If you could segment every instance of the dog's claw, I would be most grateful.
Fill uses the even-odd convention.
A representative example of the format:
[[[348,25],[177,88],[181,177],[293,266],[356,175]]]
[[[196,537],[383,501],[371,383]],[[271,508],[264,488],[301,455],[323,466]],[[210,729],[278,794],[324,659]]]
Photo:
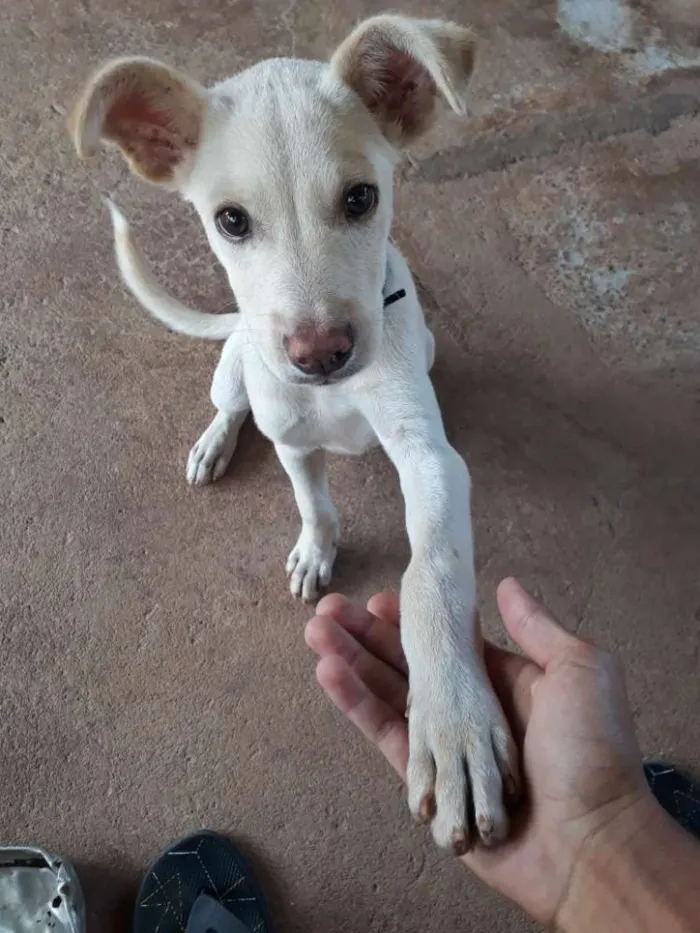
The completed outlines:
[[[290,590],[294,598],[300,598],[305,603],[312,603],[319,597],[320,591],[328,586],[331,580],[333,564],[336,555],[335,532],[330,536],[328,541],[316,541],[317,535],[311,540],[311,536],[303,529],[299,539],[289,556],[286,566],[287,575],[290,581]]]
[[[418,814],[420,822],[427,823],[431,821],[435,814],[435,798],[432,792],[424,795],[419,808],[419,814]]]
[[[188,483],[194,486],[202,486],[220,479],[226,471],[236,447],[238,432],[236,426],[227,418],[220,413],[214,419],[191,450],[188,458],[186,474]]]
[[[487,846],[492,846],[505,839],[508,833],[508,815],[504,799],[506,792],[517,793],[518,781],[517,752],[501,710],[485,678],[472,675],[473,694],[467,698],[462,691],[454,691],[447,702],[442,699],[447,675],[433,682],[442,684],[441,690],[413,690],[409,718],[410,749],[407,773],[409,804],[412,812],[419,821],[431,820],[435,842],[457,855],[464,855],[478,841]]]
[[[460,857],[468,853],[471,847],[468,834],[463,830],[453,834],[452,839],[452,850],[455,856]]]

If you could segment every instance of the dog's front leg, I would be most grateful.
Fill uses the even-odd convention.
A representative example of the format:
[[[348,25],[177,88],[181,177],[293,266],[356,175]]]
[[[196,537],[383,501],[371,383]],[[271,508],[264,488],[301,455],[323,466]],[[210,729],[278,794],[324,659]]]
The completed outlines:
[[[318,594],[320,589],[327,586],[330,581],[337,548],[338,526],[337,512],[330,499],[326,470],[324,450],[303,451],[277,443],[276,450],[279,458],[291,481],[302,522],[302,529],[297,542],[289,556],[286,567],[290,580],[290,588],[293,595],[307,601],[313,600]]]
[[[250,411],[250,406],[244,381],[243,360],[245,335],[236,330],[226,341],[213,378],[210,398],[217,410],[215,417],[191,450],[188,458],[186,476],[191,485],[200,486],[218,480],[224,473],[235,450],[240,429]]]
[[[478,623],[470,507],[470,477],[465,463],[447,441],[432,388],[427,379],[421,387],[410,386],[373,401],[374,428],[397,469],[405,501],[406,521],[412,556],[403,579],[401,594],[401,634],[409,669],[410,696],[408,713],[410,750],[407,777],[410,808],[417,818],[433,821],[433,834],[438,844],[461,854],[475,841],[470,835],[472,825],[486,845],[506,837],[509,825],[503,798],[517,791],[517,756],[509,729],[486,672]]]
[[[473,826],[485,844],[501,841],[508,833],[508,820],[503,797],[516,791],[517,757],[508,726],[485,670],[476,606],[476,593],[470,508],[470,477],[464,461],[446,442],[408,432],[388,445],[388,451],[398,470],[406,505],[407,528],[413,555],[403,579],[401,594],[402,643],[408,661],[410,690],[409,727],[410,752],[408,770],[409,803],[414,814],[424,819],[434,815],[433,832],[437,843],[461,854],[473,843],[469,830]]]

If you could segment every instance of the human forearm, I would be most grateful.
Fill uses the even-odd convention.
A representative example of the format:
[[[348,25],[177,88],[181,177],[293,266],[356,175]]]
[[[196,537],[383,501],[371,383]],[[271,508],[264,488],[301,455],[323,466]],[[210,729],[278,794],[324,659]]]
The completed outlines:
[[[697,933],[700,928],[700,846],[694,838],[674,823],[651,798],[644,798],[617,815],[611,826],[601,831],[584,846],[571,878],[568,893],[557,915],[556,929],[562,933],[656,933]]]

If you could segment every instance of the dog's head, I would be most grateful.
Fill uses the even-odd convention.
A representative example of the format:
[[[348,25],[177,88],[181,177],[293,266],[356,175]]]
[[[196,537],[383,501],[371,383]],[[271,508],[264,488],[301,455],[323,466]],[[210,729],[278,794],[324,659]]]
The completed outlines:
[[[224,266],[244,320],[270,369],[287,382],[307,382],[337,380],[358,371],[372,359],[380,343],[387,246],[392,214],[392,176],[399,149],[429,129],[439,95],[458,113],[464,110],[464,93],[474,62],[474,35],[468,30],[449,23],[383,15],[362,22],[338,48],[328,63],[280,59],[266,60],[209,90],[165,65],[142,57],[111,61],[93,76],[72,113],[71,130],[80,156],[93,155],[101,141],[118,146],[136,175],[179,192],[197,208],[213,251]]]

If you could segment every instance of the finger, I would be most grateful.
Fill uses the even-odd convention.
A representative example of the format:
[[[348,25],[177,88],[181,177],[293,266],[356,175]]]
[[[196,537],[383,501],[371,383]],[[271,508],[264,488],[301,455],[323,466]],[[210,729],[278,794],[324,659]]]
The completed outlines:
[[[497,604],[505,626],[509,634],[531,660],[543,668],[578,644],[577,639],[560,626],[548,612],[522,588],[516,580],[509,578],[500,583],[497,593]]]
[[[330,616],[316,616],[306,625],[305,636],[307,645],[319,656],[335,655],[342,658],[373,694],[389,705],[401,716],[405,713],[408,684],[406,677],[389,664],[385,663],[379,655],[367,650],[349,631]]]
[[[371,653],[404,674],[407,674],[407,666],[401,646],[398,626],[377,616],[367,609],[361,609],[339,594],[334,594],[321,600],[317,607],[317,616],[330,616],[353,636]],[[390,602],[382,595],[372,599],[379,599],[379,610],[391,610]]]
[[[334,617],[342,611],[343,607],[353,605],[346,597],[339,593],[332,593],[324,596],[318,603],[316,607],[317,614],[322,615],[328,615]]]
[[[371,597],[367,604],[367,608],[373,615],[398,628],[400,620],[399,599],[394,593],[379,593]]]
[[[502,649],[485,640],[484,647],[484,656],[488,674],[503,709],[517,739],[522,740],[531,714],[533,685],[544,675],[540,667],[521,655]]]
[[[377,747],[401,777],[405,778],[408,755],[408,739],[406,722],[403,717],[372,693],[341,657],[328,655],[321,658],[316,669],[317,679],[326,694],[371,743]]]

